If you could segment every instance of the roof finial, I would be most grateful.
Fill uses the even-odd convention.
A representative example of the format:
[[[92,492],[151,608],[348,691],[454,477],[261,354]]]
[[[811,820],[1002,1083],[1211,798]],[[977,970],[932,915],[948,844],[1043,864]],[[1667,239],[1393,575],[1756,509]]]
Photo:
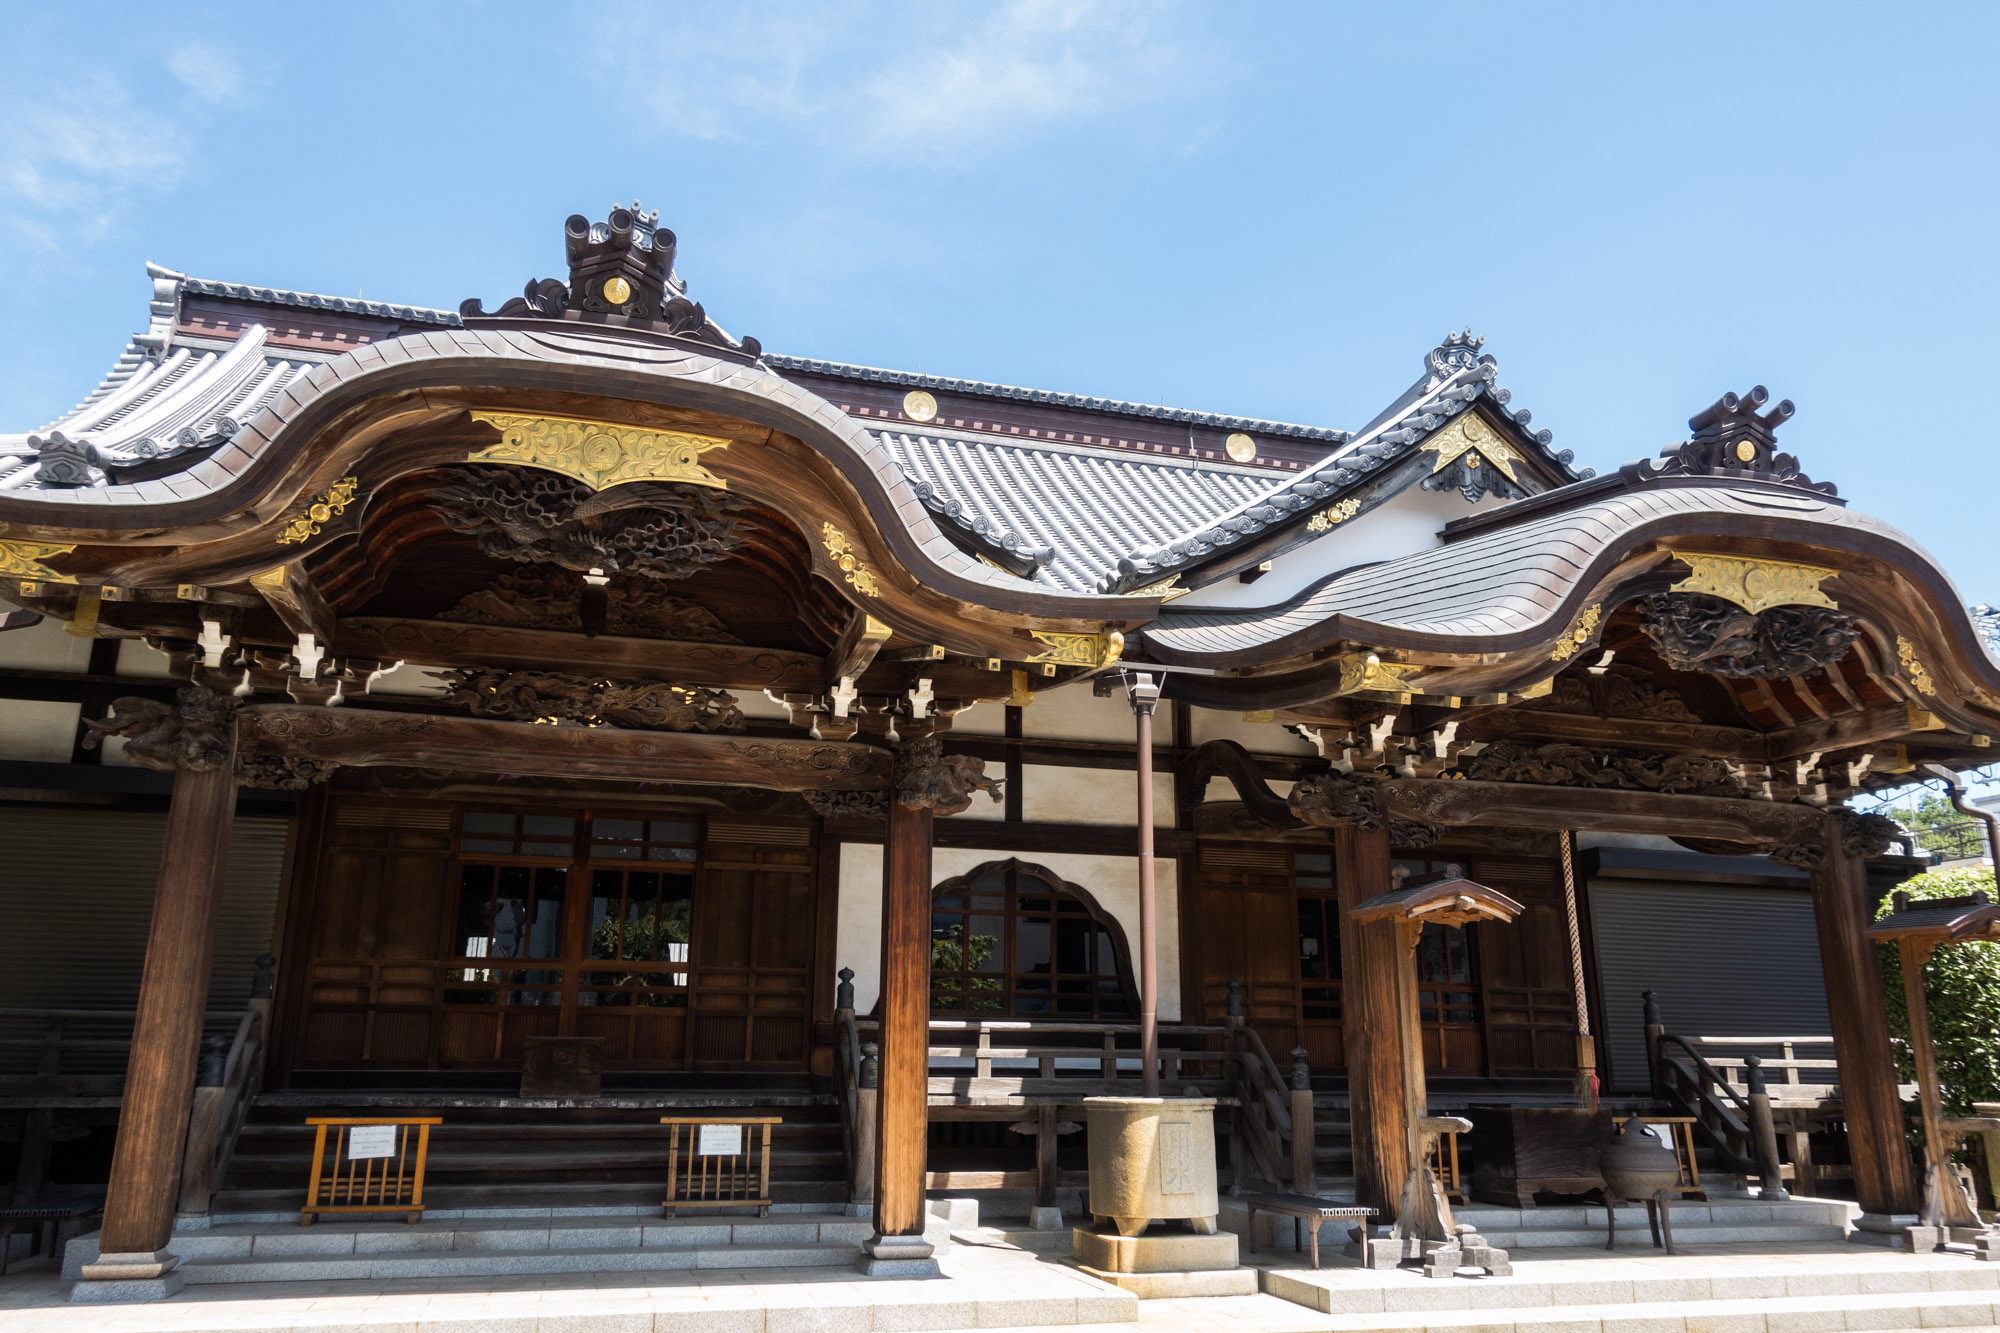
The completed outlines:
[[[1479,362],[1479,350],[1486,340],[1468,327],[1461,331],[1448,331],[1439,345],[1427,354],[1426,363],[1431,374],[1438,379],[1448,378],[1457,373],[1474,368]]]

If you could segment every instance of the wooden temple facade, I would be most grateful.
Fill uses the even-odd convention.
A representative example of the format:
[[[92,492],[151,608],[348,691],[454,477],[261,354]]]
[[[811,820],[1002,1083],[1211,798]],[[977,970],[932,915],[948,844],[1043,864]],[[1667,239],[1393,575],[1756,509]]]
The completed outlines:
[[[934,1067],[932,1046],[1002,1020],[1087,1034],[1074,1058],[1129,1078],[1137,1052],[1122,1037],[1149,999],[1179,1045],[1168,1083],[1199,1082],[1213,1033],[1244,1030],[1350,1109],[1355,1191],[1385,1205],[1406,1175],[1410,1137],[1396,1040],[1399,923],[1348,920],[1355,906],[1449,863],[1521,904],[1514,922],[1426,928],[1416,946],[1425,1063],[1437,1090],[1566,1092],[1579,1078],[1579,1028],[1639,999],[1602,991],[1577,838],[1672,838],[1689,856],[1757,857],[1808,884],[1859,1200],[1873,1214],[1911,1214],[1917,1205],[1873,944],[1867,865],[1895,832],[1842,802],[1930,763],[1979,764],[2000,724],[2000,675],[1948,579],[1912,540],[1856,510],[1776,445],[1791,404],[1726,394],[1667,453],[1593,477],[1512,405],[1477,337],[1448,336],[1409,388],[1359,431],[1286,425],[780,357],[710,320],[674,271],[674,236],[637,207],[566,224],[568,271],[491,311],[406,308],[154,273],[150,320],[98,391],[54,425],[0,440],[0,643],[60,633],[88,662],[75,676],[14,665],[0,682],[18,718],[5,788],[22,811],[171,781],[102,1232],[106,1256],[162,1252],[183,1190],[204,1008],[219,918],[237,812],[286,818],[261,1085],[287,1107],[437,1104],[509,1095],[535,1051],[585,1048],[607,1094],[794,1105],[853,1091],[868,1042],[871,1133],[840,1140],[885,1242],[921,1234],[933,1118],[971,1120],[988,1067],[965,1035],[961,1077]],[[1161,915],[1158,994],[1140,994],[1138,820],[1150,808]],[[1159,684],[1153,785],[1138,790],[1130,685]],[[1036,1100],[997,1096],[1001,1120]],[[56,715],[54,749],[28,732]]]

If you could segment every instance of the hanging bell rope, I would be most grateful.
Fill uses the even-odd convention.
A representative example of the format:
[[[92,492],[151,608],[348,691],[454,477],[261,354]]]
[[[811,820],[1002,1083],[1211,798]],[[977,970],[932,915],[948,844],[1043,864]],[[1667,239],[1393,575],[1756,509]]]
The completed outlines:
[[[1599,1085],[1596,1067],[1594,1038],[1591,1032],[1574,867],[1574,833],[1565,829],[1560,835],[1566,912],[1578,1037],[1577,1060],[1577,1091],[1587,1108],[1596,1109],[1599,1097]]]

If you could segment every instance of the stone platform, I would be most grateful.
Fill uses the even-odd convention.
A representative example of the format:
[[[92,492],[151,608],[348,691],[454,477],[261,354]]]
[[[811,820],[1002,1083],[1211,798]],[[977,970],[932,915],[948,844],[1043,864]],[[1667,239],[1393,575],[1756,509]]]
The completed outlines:
[[[1167,1229],[1134,1237],[1079,1227],[1071,1232],[1072,1256],[1085,1274],[1144,1299],[1253,1295],[1259,1288],[1257,1270],[1238,1265],[1238,1237],[1227,1231],[1207,1234]]]

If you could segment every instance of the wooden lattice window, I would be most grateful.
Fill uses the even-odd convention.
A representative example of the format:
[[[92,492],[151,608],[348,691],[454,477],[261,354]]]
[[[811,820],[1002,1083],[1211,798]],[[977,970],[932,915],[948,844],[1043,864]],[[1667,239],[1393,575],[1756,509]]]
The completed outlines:
[[[1014,861],[985,866],[939,886],[934,896],[932,923],[932,1011],[945,1016],[1113,1021],[1129,1019],[1137,1011],[1122,931],[1080,891],[1049,872]]]

